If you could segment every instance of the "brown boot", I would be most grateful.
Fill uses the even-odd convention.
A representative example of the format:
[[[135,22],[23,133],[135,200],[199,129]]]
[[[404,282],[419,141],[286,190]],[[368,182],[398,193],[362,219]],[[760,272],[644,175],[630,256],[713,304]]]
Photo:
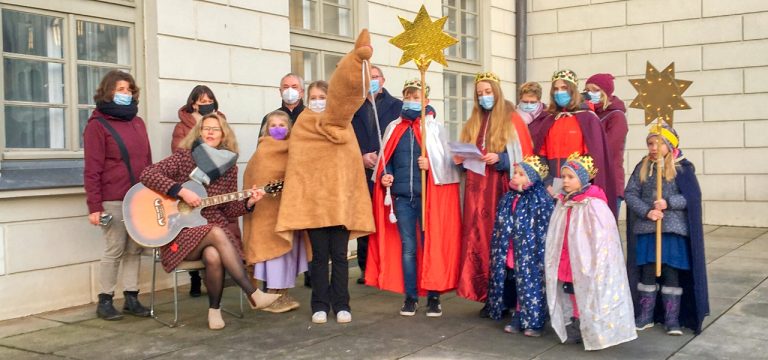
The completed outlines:
[[[276,301],[271,305],[261,310],[274,313],[282,313],[290,311],[296,309],[300,306],[298,302],[287,294],[287,289],[280,289],[276,290],[272,289],[267,290],[269,291],[274,291],[274,292],[282,295],[282,297]]]

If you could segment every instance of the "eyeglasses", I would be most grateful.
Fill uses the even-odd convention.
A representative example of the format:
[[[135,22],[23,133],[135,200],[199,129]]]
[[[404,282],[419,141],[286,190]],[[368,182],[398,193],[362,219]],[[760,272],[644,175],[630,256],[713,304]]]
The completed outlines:
[[[200,129],[205,132],[209,131],[214,132],[218,132],[222,131],[222,128],[220,127],[215,127],[205,126]]]

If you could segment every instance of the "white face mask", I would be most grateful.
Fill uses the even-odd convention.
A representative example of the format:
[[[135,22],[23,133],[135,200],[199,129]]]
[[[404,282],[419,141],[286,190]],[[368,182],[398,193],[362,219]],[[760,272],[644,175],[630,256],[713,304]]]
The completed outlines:
[[[298,102],[299,98],[299,93],[296,89],[290,88],[288,88],[282,91],[282,98],[285,103],[291,105],[292,105]]]
[[[314,100],[309,100],[309,109],[315,112],[322,112],[325,110],[326,106],[326,100],[324,99],[316,99]]]

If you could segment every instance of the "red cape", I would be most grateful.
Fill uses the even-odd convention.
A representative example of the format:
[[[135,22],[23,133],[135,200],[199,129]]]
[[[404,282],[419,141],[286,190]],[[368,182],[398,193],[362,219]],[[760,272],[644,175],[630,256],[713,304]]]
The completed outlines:
[[[461,219],[459,197],[459,184],[435,185],[431,172],[427,171],[426,198],[426,215],[427,227],[423,244],[417,241],[417,288],[420,295],[425,295],[427,290],[442,292],[456,289],[459,274],[461,225]],[[378,167],[375,179],[373,201],[373,213],[377,232],[369,236],[367,268],[365,274],[365,284],[389,291],[404,293],[404,282],[402,268],[402,246],[397,224],[388,221],[389,207],[384,205],[386,190],[379,182],[384,166],[390,159],[397,144],[408,127],[412,125],[417,142],[421,143],[421,135],[418,121],[411,122],[401,121],[395,127],[383,150],[384,164]]]

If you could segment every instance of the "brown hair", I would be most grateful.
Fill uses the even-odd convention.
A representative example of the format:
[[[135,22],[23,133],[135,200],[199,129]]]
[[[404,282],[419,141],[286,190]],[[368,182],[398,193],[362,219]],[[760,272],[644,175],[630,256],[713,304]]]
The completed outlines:
[[[275,117],[282,118],[286,122],[288,130],[289,131],[288,136],[290,136],[290,132],[292,128],[291,120],[289,114],[281,110],[276,110],[269,113],[265,116],[266,122],[261,130],[260,136],[264,136],[268,135],[269,121],[270,123],[271,118]]]
[[[514,105],[505,100],[501,89],[498,83],[494,81],[484,80],[480,80],[490,84],[494,95],[495,102],[491,112],[487,131],[486,146],[488,152],[494,152],[498,153],[504,151],[508,140],[514,136],[515,132],[514,126],[511,120],[511,112],[514,111]],[[482,118],[482,111],[479,105],[479,99],[476,91],[474,91],[474,106],[470,117],[463,127],[460,138],[461,142],[466,143],[475,143],[481,130]]]
[[[565,107],[565,111],[573,112],[574,111],[580,110],[581,98],[581,94],[578,92],[577,85],[569,81],[558,79],[563,81],[567,85],[567,90],[571,96],[571,100],[569,104]],[[554,99],[555,85],[556,81],[551,82],[550,95],[550,102],[547,111],[552,114],[556,114],[559,113],[558,106]]]
[[[193,142],[201,138],[202,129],[202,125],[205,120],[211,118],[217,119],[222,130],[222,137],[221,144],[217,147],[220,149],[225,149],[237,153],[239,152],[238,144],[235,136],[224,115],[214,112],[202,117],[190,131],[181,141],[179,144],[179,148],[184,149],[191,149]]]
[[[213,101],[214,111],[217,111],[219,107],[219,104],[212,90],[208,86],[204,85],[196,85],[192,90],[188,97],[186,104],[184,107],[184,112],[191,113],[195,112],[193,105],[205,94],[209,99]]]
[[[309,94],[313,88],[317,88],[321,90],[327,95],[328,91],[328,82],[327,82],[323,80],[317,80],[310,83],[310,84],[307,88],[306,95],[307,93],[307,97],[309,97]]]
[[[523,95],[531,94],[537,97],[540,101],[542,97],[542,89],[541,85],[537,82],[526,82],[520,86],[518,97],[518,101],[520,101]]]
[[[96,103],[105,102],[112,102],[117,83],[119,81],[125,81],[129,83],[129,88],[131,91],[134,102],[138,103],[140,90],[131,74],[121,70],[115,69],[108,72],[102,79],[93,98]]]

